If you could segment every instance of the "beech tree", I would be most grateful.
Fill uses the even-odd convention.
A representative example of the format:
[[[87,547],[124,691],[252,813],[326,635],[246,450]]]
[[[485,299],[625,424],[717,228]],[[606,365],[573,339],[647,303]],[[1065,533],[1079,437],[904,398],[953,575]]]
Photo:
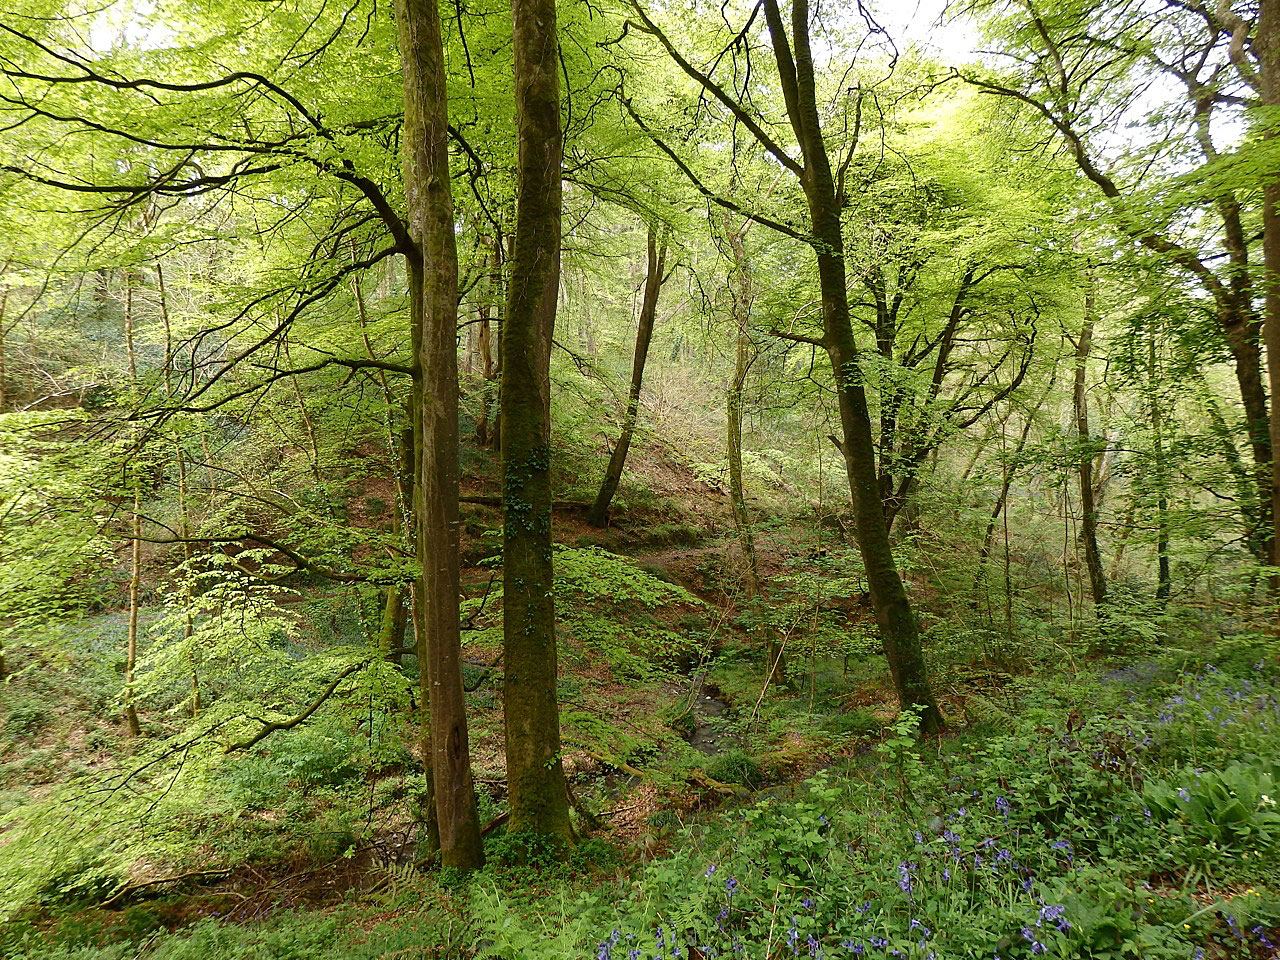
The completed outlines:
[[[550,425],[550,359],[559,290],[562,201],[560,97],[555,0],[512,0],[512,12],[518,148],[518,182],[511,276],[502,330],[503,371],[501,380],[504,598],[503,643],[505,666],[504,709],[511,832],[542,835],[566,850],[573,838],[561,753],[557,691],[557,645],[554,597]]]
[[[655,141],[667,156],[721,207],[740,212],[810,247],[816,260],[822,321],[818,335],[779,330],[780,336],[819,347],[828,355],[839,406],[840,436],[833,439],[843,459],[855,515],[856,537],[863,559],[873,609],[901,703],[920,709],[924,731],[940,730],[943,721],[930,687],[916,620],[894,560],[881,501],[873,432],[860,363],[861,355],[852,327],[841,213],[846,204],[848,171],[859,145],[860,128],[855,120],[835,165],[829,154],[819,107],[818,79],[811,41],[811,12],[807,0],[792,0],[789,31],[777,0],[763,0],[761,8],[787,119],[800,155],[798,160],[767,131],[764,120],[736,94],[691,62],[641,6],[633,4],[640,31],[654,38],[681,70],[731,115],[801,187],[808,216],[807,227],[798,228],[753,211],[736,200],[715,194],[665,140],[654,132]],[[727,49],[748,41],[754,13],[741,33],[736,32]],[[628,109],[644,130],[652,129],[633,107]],[[850,94],[861,104],[862,91]]]

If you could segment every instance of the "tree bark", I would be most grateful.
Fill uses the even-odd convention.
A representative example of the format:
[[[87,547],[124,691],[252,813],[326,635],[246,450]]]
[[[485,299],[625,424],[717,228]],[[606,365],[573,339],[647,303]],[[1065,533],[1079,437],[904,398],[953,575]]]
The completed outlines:
[[[930,685],[916,620],[894,560],[880,495],[874,440],[849,308],[840,204],[819,120],[813,59],[810,48],[808,0],[792,0],[792,41],[789,45],[777,0],[762,0],[788,115],[805,161],[800,176],[810,216],[813,248],[817,259],[823,318],[822,341],[833,369],[842,429],[841,447],[855,515],[856,538],[863,559],[872,604],[901,706],[919,709],[924,733],[937,732],[944,724]]]
[[[619,485],[636,426],[644,372],[652,336],[658,300],[663,282],[669,232],[669,228],[664,229],[662,239],[658,240],[656,223],[649,223],[647,230],[647,272],[639,317],[627,405],[620,437],[612,452],[601,488],[587,516],[588,522],[597,528],[607,524],[610,505]]]
[[[405,110],[404,129],[406,203],[416,256],[410,256],[411,305],[420,321],[417,348],[419,371],[416,408],[420,442],[417,549],[422,573],[416,597],[421,635],[425,635],[432,759],[442,865],[467,870],[482,865],[483,856],[472,775],[461,669],[459,610],[459,480],[457,302],[458,269],[448,157],[446,79],[438,8],[432,0],[398,0],[396,7],[403,69]]]
[[[1280,417],[1274,410],[1276,398],[1280,398],[1280,180],[1273,171],[1263,190],[1264,321],[1263,330],[1272,403],[1272,416],[1269,422],[1269,435],[1272,453],[1280,449]],[[1257,43],[1261,56],[1260,78],[1263,104],[1271,110],[1280,112],[1280,0],[1262,0],[1257,24]],[[1271,536],[1273,547],[1271,563],[1280,567],[1280,459],[1272,459]],[[1265,138],[1272,142],[1280,137],[1275,116],[1269,116]],[[1272,593],[1280,593],[1280,574],[1272,578]]]
[[[1093,283],[1089,279],[1085,297],[1084,316],[1076,347],[1073,392],[1073,406],[1077,437],[1077,467],[1082,517],[1081,539],[1096,613],[1101,617],[1107,602],[1107,584],[1097,540],[1097,519],[1092,472],[1093,456],[1089,446],[1090,437],[1087,411],[1086,374],[1095,320]]]
[[[562,163],[556,10],[554,0],[511,0],[518,145],[518,195],[507,305],[502,330],[503,369],[500,389],[504,562],[504,715],[511,833],[539,836],[562,854],[574,840],[562,763],[557,691],[557,663],[553,572],[550,425],[550,355],[558,297],[561,237]]]

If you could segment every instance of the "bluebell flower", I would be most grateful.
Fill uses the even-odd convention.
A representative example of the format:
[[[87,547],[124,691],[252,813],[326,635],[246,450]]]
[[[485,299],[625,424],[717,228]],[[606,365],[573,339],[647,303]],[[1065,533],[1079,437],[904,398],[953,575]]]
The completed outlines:
[[[1053,922],[1061,918],[1065,913],[1065,907],[1061,905],[1043,905],[1040,910],[1037,925],[1047,922]]]
[[[888,946],[889,942],[886,938],[882,938],[877,936],[872,936],[869,941],[873,947],[884,948]]]
[[[1010,806],[1007,800],[1004,796],[998,796],[995,802],[995,806],[996,810],[1006,817],[1010,811]]]
[[[910,894],[913,888],[910,872],[907,864],[903,862],[898,865],[899,876],[898,885],[903,892]]]
[[[1190,795],[1188,791],[1185,787],[1180,787],[1178,790],[1178,796],[1182,801],[1187,802],[1190,800]]]
[[[812,898],[807,897],[801,900],[802,907],[806,910],[812,910],[814,906],[814,902]]]
[[[716,869],[716,865],[712,862],[707,868],[704,875],[709,878],[715,873]]]
[[[728,897],[732,898],[736,890],[739,885],[739,881],[734,877],[731,876],[726,879],[725,884],[726,892]]]

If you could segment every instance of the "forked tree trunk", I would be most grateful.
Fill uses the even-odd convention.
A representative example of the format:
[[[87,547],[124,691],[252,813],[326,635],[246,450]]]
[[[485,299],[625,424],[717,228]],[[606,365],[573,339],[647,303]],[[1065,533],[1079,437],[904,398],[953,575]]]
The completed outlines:
[[[1084,316],[1076,347],[1073,392],[1073,406],[1077,437],[1077,468],[1082,516],[1081,539],[1096,614],[1100,617],[1104,614],[1107,598],[1106,577],[1097,540],[1097,519],[1092,472],[1093,458],[1088,446],[1090,437],[1088,419],[1086,384],[1087,363],[1091,350],[1095,305],[1093,287],[1090,279],[1085,299]]]
[[[807,0],[793,0],[791,26],[793,43],[789,43],[777,0],[763,0],[788,115],[805,161],[799,176],[808,206],[822,302],[823,334],[821,341],[833,368],[843,438],[837,443],[843,456],[855,515],[856,538],[863,560],[876,621],[901,705],[919,710],[924,733],[936,732],[944,724],[930,685],[916,620],[895,563],[881,500],[875,457],[875,444],[859,360],[859,352],[851,323],[839,201],[819,118],[814,64],[809,41],[809,8]]]
[[[650,223],[647,229],[647,272],[639,318],[627,404],[620,436],[612,452],[601,488],[587,516],[588,522],[595,527],[603,527],[607,524],[610,505],[619,485],[637,422],[644,372],[652,336],[658,300],[663,282],[669,232],[669,228],[664,229],[662,240],[658,241],[656,224]]]
[[[559,287],[562,195],[559,71],[555,0],[512,0],[513,42],[518,142],[518,195],[507,304],[502,330],[503,367],[500,391],[503,498],[504,658],[505,664],[504,717],[511,834],[537,835],[563,853],[573,841],[566,783],[561,760],[553,573],[550,423],[550,358]]]
[[[406,197],[410,233],[418,255],[410,257],[411,308],[416,322],[418,372],[416,440],[420,442],[417,544],[421,575],[416,597],[420,643],[425,639],[432,759],[442,865],[466,870],[481,866],[483,857],[472,774],[461,670],[459,611],[459,476],[457,314],[458,267],[448,160],[446,78],[438,8],[431,0],[398,0],[396,10],[403,69],[405,109],[404,132]]]

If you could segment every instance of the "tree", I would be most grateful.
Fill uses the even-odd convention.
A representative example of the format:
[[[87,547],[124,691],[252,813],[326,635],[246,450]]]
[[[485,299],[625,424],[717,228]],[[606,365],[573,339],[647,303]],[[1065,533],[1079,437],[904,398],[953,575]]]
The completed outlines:
[[[647,267],[637,328],[631,378],[621,433],[612,451],[600,490],[588,513],[588,522],[600,528],[607,523],[610,505],[619,485],[638,419],[639,405],[645,367],[651,342],[661,288],[670,275],[665,271],[670,231],[669,226],[662,229],[661,241],[658,237],[659,228],[655,223],[648,223],[646,233]]]
[[[1233,4],[1165,2],[1154,20],[1145,4],[1128,0],[1056,0],[1034,3],[978,0],[963,8],[979,15],[1013,67],[1005,78],[974,70],[964,71],[964,79],[978,88],[1026,106],[1034,118],[1051,126],[1084,178],[1103,195],[1118,231],[1177,268],[1211,300],[1218,333],[1228,348],[1244,412],[1257,492],[1253,515],[1245,514],[1254,555],[1265,562],[1277,541],[1274,535],[1272,446],[1259,342],[1262,325],[1255,303],[1256,292],[1245,220],[1245,189],[1238,176],[1222,175],[1224,159],[1212,140],[1214,115],[1252,101],[1256,91],[1256,52],[1248,38],[1255,25],[1233,11]],[[1109,165],[1099,143],[1123,119],[1144,108],[1143,97],[1171,79],[1183,90],[1182,98],[1145,111],[1162,119],[1174,133],[1153,144],[1135,144],[1132,155]],[[1171,184],[1160,182],[1167,165],[1153,162],[1152,152],[1182,165],[1189,150],[1198,152],[1210,177],[1188,179],[1190,189],[1173,191],[1173,202],[1152,195]],[[1220,223],[1225,260],[1206,251],[1205,239],[1194,229],[1184,237],[1187,213],[1210,210]]]
[[[418,508],[418,557],[423,572],[416,599],[421,611],[418,622],[425,634],[435,795],[442,865],[466,870],[482,865],[483,856],[470,763],[468,732],[463,692],[459,622],[459,589],[457,297],[458,271],[449,167],[446,79],[438,9],[433,0],[400,0],[397,6],[405,90],[405,181],[409,231],[415,248],[408,258],[411,312],[418,366],[414,397],[422,443],[415,495]]]
[[[1276,178],[1273,167],[1271,176],[1263,188],[1264,323],[1263,327],[1273,414],[1270,424],[1271,450],[1280,449],[1280,416],[1274,415],[1275,398],[1280,397],[1280,181]],[[1260,61],[1259,82],[1262,104],[1271,113],[1266,118],[1265,140],[1274,144],[1280,137],[1276,113],[1280,111],[1280,1],[1262,0],[1258,16],[1255,41]],[[1274,524],[1273,543],[1280,545],[1280,460],[1272,460],[1271,515]],[[1273,583],[1273,592],[1280,592],[1280,576]],[[1280,555],[1272,555],[1272,564],[1280,567]],[[1232,31],[1233,44],[1238,34],[1239,24]]]
[[[789,35],[778,0],[762,0],[761,4],[786,117],[801,155],[798,160],[772,137],[761,119],[738,97],[688,60],[640,5],[632,3],[643,31],[656,39],[685,74],[732,115],[733,121],[749,132],[772,159],[794,177],[802,191],[808,215],[808,229],[799,230],[768,216],[750,212],[733,200],[714,194],[664,140],[654,139],[676,165],[720,206],[743,213],[809,246],[816,260],[821,310],[820,332],[815,336],[780,330],[782,336],[822,348],[830,362],[839,409],[840,437],[832,437],[843,459],[855,517],[856,540],[863,560],[874,613],[900,703],[920,710],[923,732],[939,731],[943,722],[929,683],[917,622],[894,559],[881,502],[873,432],[860,362],[861,357],[851,321],[841,212],[847,202],[846,176],[859,140],[860,128],[856,122],[842,159],[833,169],[819,113],[818,81],[810,36],[810,9],[807,0],[792,0]],[[630,108],[637,123],[648,129],[640,115]],[[746,38],[750,25],[739,34]]]
[[[1080,534],[1095,610],[1099,618],[1103,617],[1108,597],[1105,570],[1099,549],[1097,531],[1098,524],[1093,469],[1095,453],[1091,440],[1088,415],[1087,370],[1096,319],[1096,300],[1092,278],[1086,278],[1083,318],[1076,342],[1072,397],[1073,414],[1076,433],[1076,468],[1081,508],[1082,525]]]
[[[562,760],[557,691],[557,645],[554,596],[550,427],[550,357],[559,291],[562,187],[562,151],[555,0],[511,0],[518,149],[518,192],[507,304],[502,327],[501,426],[504,602],[503,643],[505,674],[503,699],[511,833],[544,836],[563,854],[573,839]]]

